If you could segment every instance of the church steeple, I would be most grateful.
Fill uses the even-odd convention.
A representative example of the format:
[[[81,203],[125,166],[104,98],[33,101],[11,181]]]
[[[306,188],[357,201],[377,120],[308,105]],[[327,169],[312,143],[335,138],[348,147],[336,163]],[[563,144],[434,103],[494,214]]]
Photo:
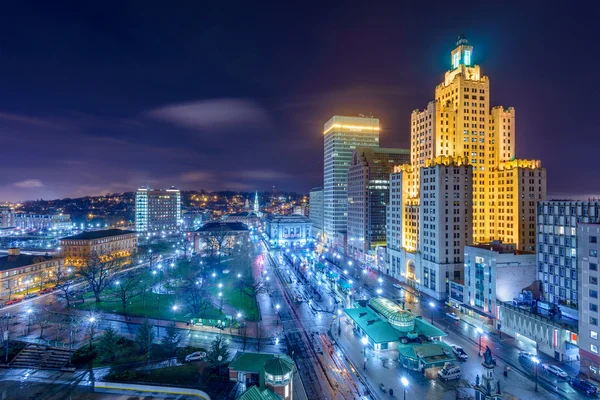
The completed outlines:
[[[258,194],[256,190],[255,194],[254,205],[254,212],[258,214],[259,210]]]
[[[472,55],[473,47],[469,45],[467,40],[464,34],[460,34],[458,38],[456,45],[457,47],[452,51],[451,60],[452,69],[456,69],[462,64],[466,66],[472,66]]]

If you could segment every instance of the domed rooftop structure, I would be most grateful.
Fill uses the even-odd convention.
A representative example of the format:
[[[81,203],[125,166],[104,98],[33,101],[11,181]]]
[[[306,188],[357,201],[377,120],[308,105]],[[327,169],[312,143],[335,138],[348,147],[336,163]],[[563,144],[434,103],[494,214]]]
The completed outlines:
[[[403,309],[398,305],[389,299],[381,297],[369,299],[368,305],[381,315],[396,329],[403,332],[412,332],[414,329],[415,321],[415,317],[413,313]]]
[[[270,375],[277,376],[283,376],[287,374],[292,372],[294,367],[293,363],[288,360],[289,359],[279,357],[275,357],[265,362],[264,369],[265,373]]]

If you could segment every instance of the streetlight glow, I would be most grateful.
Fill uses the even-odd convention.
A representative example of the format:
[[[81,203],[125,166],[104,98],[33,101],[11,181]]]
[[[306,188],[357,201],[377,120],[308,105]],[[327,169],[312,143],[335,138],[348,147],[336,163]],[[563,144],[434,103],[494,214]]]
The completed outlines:
[[[401,380],[402,385],[406,388],[407,386],[408,388],[409,383],[408,379],[406,377],[402,377]]]
[[[361,341],[363,345],[367,345],[368,341],[367,337],[363,337],[361,340]]]

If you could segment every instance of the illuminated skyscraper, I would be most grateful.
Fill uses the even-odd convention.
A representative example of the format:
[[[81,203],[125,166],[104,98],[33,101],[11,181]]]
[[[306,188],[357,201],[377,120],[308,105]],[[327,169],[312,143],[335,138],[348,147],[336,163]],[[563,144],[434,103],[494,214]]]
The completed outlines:
[[[348,184],[347,180],[353,152],[357,147],[379,147],[379,120],[375,118],[334,116],[324,125],[324,188],[323,192],[324,206],[324,231],[326,242],[332,244],[344,237],[347,229]]]
[[[546,198],[546,173],[539,160],[515,160],[515,109],[495,107],[490,111],[490,83],[487,76],[483,76],[478,65],[473,64],[473,48],[462,35],[451,53],[451,70],[447,71],[443,82],[435,88],[433,101],[423,110],[414,110],[411,116],[411,164],[395,168],[390,195],[388,237],[392,238],[387,261],[393,275],[437,298],[447,297],[449,280],[460,276],[463,264],[463,246],[474,243],[484,243],[498,240],[516,244],[517,249],[533,251],[535,247],[535,202]],[[443,166],[442,175],[422,177],[423,168],[429,168],[436,165]],[[444,197],[432,200],[423,190],[423,184],[426,189],[442,193]],[[472,172],[465,183],[459,168],[468,165]],[[433,270],[437,280],[432,288],[423,286]],[[457,201],[456,209],[446,209],[449,214],[438,215],[440,208],[449,207]],[[439,233],[427,232],[427,225],[444,228]],[[433,241],[436,254],[427,255],[432,248]],[[444,175],[457,168],[455,176]],[[461,228],[452,232],[451,226]]]
[[[181,195],[178,189],[172,187],[166,190],[155,190],[147,188],[139,188],[136,194],[136,209],[135,213],[136,221],[136,231],[141,232],[160,233],[164,232],[165,234],[178,232],[181,224]]]

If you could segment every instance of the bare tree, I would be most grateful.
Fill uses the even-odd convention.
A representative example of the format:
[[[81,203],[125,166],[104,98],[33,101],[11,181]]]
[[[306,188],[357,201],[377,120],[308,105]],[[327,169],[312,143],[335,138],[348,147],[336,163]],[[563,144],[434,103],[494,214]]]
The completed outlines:
[[[55,293],[58,297],[66,300],[68,309],[70,307],[70,303],[74,296],[73,285],[73,281],[70,277],[71,271],[70,273],[71,267],[66,265],[62,265],[57,268],[56,275],[56,280]]]
[[[241,328],[240,329],[241,341],[242,347],[242,351],[245,351],[248,343],[248,336],[247,327],[245,326]]]
[[[40,307],[31,313],[31,318],[34,325],[38,325],[40,328],[40,334],[38,338],[43,339],[44,330],[52,326],[53,322],[53,314],[48,309],[44,307]]]
[[[86,280],[94,294],[96,302],[101,302],[100,295],[112,281],[115,273],[123,260],[118,258],[113,258],[106,260],[102,260],[97,253],[93,252],[90,257],[86,260],[85,264],[79,269],[79,275],[83,277]]]
[[[141,286],[139,278],[135,275],[128,275],[120,277],[116,280],[114,287],[110,293],[110,297],[121,303],[123,314],[127,314],[127,308],[131,301],[143,293],[143,289]]]
[[[241,294],[243,294],[247,296],[255,301],[259,293],[266,293],[267,289],[266,283],[262,280],[257,282],[251,281],[247,281],[241,280],[238,284],[238,288]]]
[[[266,331],[262,328],[262,326],[260,322],[257,323],[256,340],[256,344],[257,352],[261,352],[261,348],[262,350],[266,344],[266,342],[268,338]]]
[[[202,313],[202,312],[207,310],[210,307],[212,298],[210,292],[205,288],[203,284],[196,282],[182,289],[182,296],[186,302],[186,304],[191,313],[196,314]]]

